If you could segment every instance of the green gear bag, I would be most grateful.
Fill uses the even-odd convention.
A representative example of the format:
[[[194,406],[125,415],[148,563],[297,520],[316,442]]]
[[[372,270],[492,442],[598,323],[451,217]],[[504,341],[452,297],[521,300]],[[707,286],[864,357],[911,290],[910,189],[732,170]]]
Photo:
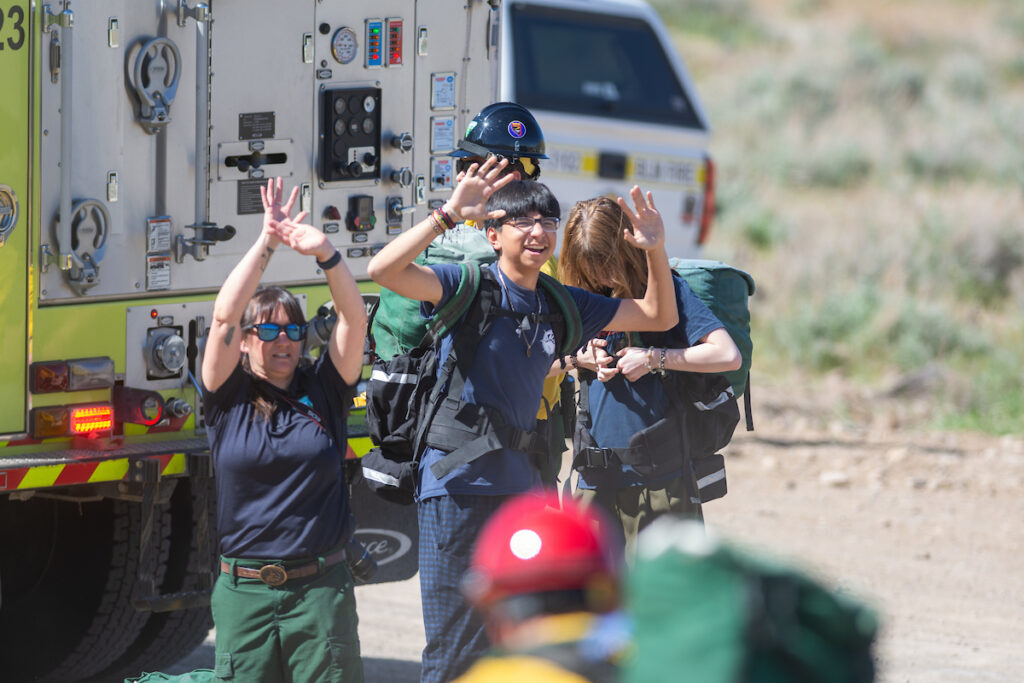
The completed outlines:
[[[420,302],[403,297],[387,289],[381,289],[378,308],[370,330],[376,347],[376,352],[379,357],[386,360],[398,355],[407,353],[418,345],[426,333],[429,322],[420,315]],[[444,263],[474,263],[482,265],[495,262],[497,254],[481,231],[465,225],[461,225],[434,240],[413,262],[420,265],[432,265]]]
[[[624,668],[624,682],[673,681],[677,683],[784,683],[812,680],[816,683],[860,683],[874,680],[874,662],[871,650],[879,626],[873,610],[829,588],[793,567],[709,539],[701,524],[675,517],[662,517],[639,536],[637,559],[627,579],[627,608],[634,624],[634,649]]]
[[[742,364],[738,370],[723,373],[729,380],[737,397],[744,393],[748,381],[753,347],[750,330],[750,317],[748,298],[755,293],[755,282],[748,273],[725,263],[713,260],[672,258],[669,263],[673,271],[688,283],[691,289],[723,324],[737,346],[742,356]]]

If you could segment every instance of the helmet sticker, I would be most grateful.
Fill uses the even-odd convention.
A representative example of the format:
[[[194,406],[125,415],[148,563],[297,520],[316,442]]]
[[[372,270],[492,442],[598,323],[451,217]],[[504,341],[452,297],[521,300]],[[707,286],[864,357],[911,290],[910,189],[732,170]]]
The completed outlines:
[[[464,137],[468,137],[470,133],[477,125],[478,121],[474,118],[469,124],[466,130],[465,135]]]
[[[523,138],[526,133],[526,127],[520,120],[513,120],[508,125],[508,131],[510,136],[517,139]]]

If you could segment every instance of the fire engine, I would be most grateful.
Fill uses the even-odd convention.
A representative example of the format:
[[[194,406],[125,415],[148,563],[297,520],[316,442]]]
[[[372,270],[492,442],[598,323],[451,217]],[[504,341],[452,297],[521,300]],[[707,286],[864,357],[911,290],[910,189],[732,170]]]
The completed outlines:
[[[109,0],[105,2],[0,0],[0,496],[0,632],[5,680],[116,680],[172,663],[201,643],[212,625],[208,604],[216,554],[213,473],[204,426],[199,370],[216,290],[261,230],[260,186],[275,175],[300,188],[299,202],[337,247],[371,303],[377,289],[365,276],[368,258],[446,199],[454,182],[450,152],[476,112],[490,102],[517,96],[536,110],[544,130],[567,131],[565,143],[549,134],[552,188],[584,197],[636,180],[680,188],[677,253],[693,247],[709,214],[708,130],[695,97],[687,94],[683,161],[668,158],[663,135],[671,126],[618,110],[606,131],[599,120],[621,96],[612,79],[582,83],[589,100],[544,99],[545,91],[501,67],[499,41],[518,44],[517,65],[534,41],[507,31],[542,31],[545,16],[561,21],[598,3],[537,2],[388,0],[361,2],[246,0]],[[415,511],[378,501],[362,486],[354,486],[352,507],[360,521],[359,538],[381,565],[375,581],[404,580],[416,573]],[[310,260],[281,249],[262,281],[286,286],[300,297],[311,323],[307,351],[316,353],[332,321],[323,277]],[[347,458],[353,463],[371,447],[358,404],[350,417]],[[690,85],[660,26],[654,36],[668,53],[667,69],[688,94]],[[644,157],[624,152],[622,125],[632,125]],[[655,21],[648,7],[640,19],[607,21],[603,31]],[[617,3],[634,15],[646,5],[630,0]]]

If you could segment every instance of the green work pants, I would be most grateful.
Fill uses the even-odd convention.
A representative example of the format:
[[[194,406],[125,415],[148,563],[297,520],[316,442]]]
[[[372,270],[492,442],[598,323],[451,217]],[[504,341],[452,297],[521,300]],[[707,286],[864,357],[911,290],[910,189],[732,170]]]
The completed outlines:
[[[610,515],[611,519],[617,521],[622,532],[627,558],[634,558],[637,535],[658,517],[664,514],[675,514],[698,520],[703,522],[701,504],[691,502],[685,477],[679,476],[655,487],[637,486],[618,489],[611,495],[599,489],[577,489],[576,496],[584,505],[598,504]]]
[[[357,629],[357,619],[353,580],[345,561],[326,568],[317,576],[292,580],[276,587],[268,586],[260,580],[234,576],[221,572],[210,600],[216,631],[215,664],[216,679],[242,683],[363,683],[363,671]],[[239,566],[259,568],[260,564],[250,561],[221,558],[229,563],[237,562]]]

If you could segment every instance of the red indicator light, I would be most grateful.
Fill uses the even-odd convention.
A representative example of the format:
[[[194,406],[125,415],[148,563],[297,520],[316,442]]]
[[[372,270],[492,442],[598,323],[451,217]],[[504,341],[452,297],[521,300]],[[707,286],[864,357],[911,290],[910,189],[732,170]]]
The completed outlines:
[[[113,426],[113,409],[111,405],[74,406],[69,409],[70,417],[70,430],[72,434],[86,434],[111,430]]]
[[[150,315],[151,319],[155,319],[158,317],[158,313],[156,309],[152,309],[150,313]]]

